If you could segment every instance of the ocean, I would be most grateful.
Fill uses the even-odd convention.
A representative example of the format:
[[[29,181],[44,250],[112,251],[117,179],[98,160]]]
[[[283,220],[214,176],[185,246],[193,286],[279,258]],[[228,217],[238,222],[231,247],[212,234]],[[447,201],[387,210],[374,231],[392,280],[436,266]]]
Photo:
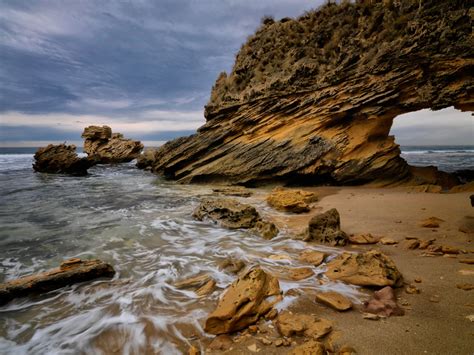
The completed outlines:
[[[212,195],[211,186],[188,186],[166,181],[148,172],[136,169],[133,162],[119,165],[99,165],[91,168],[89,176],[77,177],[36,173],[31,168],[35,148],[0,148],[0,282],[56,267],[62,260],[73,257],[102,259],[112,264],[118,273],[112,280],[98,280],[63,288],[44,295],[15,300],[0,308],[0,354],[69,354],[76,353],[101,354],[123,349],[123,353],[140,353],[159,350],[164,354],[177,354],[187,351],[191,339],[208,336],[202,330],[202,322],[213,309],[222,290],[234,280],[235,276],[219,268],[219,263],[230,258],[243,260],[248,264],[258,263],[271,270],[286,265],[298,266],[297,261],[274,260],[267,257],[285,250],[297,260],[297,254],[308,247],[305,243],[289,239],[285,231],[269,242],[242,230],[229,231],[191,218],[192,212],[202,197]],[[433,147],[403,147],[403,156],[411,165],[435,165],[444,170],[474,169],[474,147]],[[209,273],[217,282],[218,290],[208,297],[200,298],[193,291],[174,288],[173,282],[201,273]],[[358,303],[360,294],[358,287],[332,282],[320,285],[310,278],[297,283],[281,281],[281,289],[287,290],[296,286],[342,292]],[[246,199],[264,214],[274,213],[259,198]]]

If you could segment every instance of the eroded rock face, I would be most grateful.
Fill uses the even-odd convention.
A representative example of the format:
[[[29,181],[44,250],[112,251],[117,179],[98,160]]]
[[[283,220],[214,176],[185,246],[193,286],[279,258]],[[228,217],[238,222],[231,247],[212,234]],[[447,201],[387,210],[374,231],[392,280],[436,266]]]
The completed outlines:
[[[280,334],[287,337],[295,336],[303,336],[317,340],[322,338],[332,331],[332,323],[325,319],[321,319],[309,314],[293,313],[286,311],[281,311],[278,315],[274,322]]]
[[[88,154],[91,158],[95,159],[97,163],[117,163],[128,162],[138,157],[143,149],[144,145],[140,142],[124,138],[122,134],[118,133],[112,134],[111,128],[107,126],[90,126],[85,128],[82,137],[85,138],[84,145],[84,152]]]
[[[45,293],[72,284],[90,280],[101,277],[113,277],[115,272],[112,266],[100,260],[83,260],[77,258],[64,261],[59,267],[42,273],[27,276],[0,284],[0,306],[16,298],[28,296],[34,294]]]
[[[266,239],[270,239],[274,237],[278,234],[278,229],[273,223],[262,220],[259,214],[253,206],[247,204],[243,204],[235,200],[228,198],[213,198],[211,199],[204,199],[197,208],[193,211],[193,217],[200,221],[207,219],[211,220],[225,228],[232,229],[251,229],[256,233]]]
[[[255,323],[258,319],[266,314],[272,309],[273,305],[281,299],[279,283],[277,279],[259,268],[253,268],[242,275],[226,289],[215,310],[210,314],[206,320],[204,330],[207,332],[215,335],[229,333],[243,329],[248,326]]]
[[[348,236],[340,228],[340,217],[338,211],[333,208],[321,214],[319,214],[311,218],[306,235],[302,239],[306,241],[313,241],[318,243],[329,244],[333,246],[344,246],[348,240]]]
[[[96,163],[86,158],[81,158],[76,154],[76,145],[64,145],[66,144],[54,145],[50,144],[50,145],[38,149],[34,156],[35,162],[33,165],[33,170],[40,172],[66,174],[80,176],[87,175],[87,170]]]
[[[310,212],[310,203],[315,202],[319,199],[316,194],[307,191],[277,188],[273,190],[271,194],[266,199],[269,206],[273,207],[277,210],[285,212],[298,213]]]
[[[267,22],[241,47],[231,73],[219,75],[205,110],[206,124],[193,135],[171,141],[158,149],[152,167],[154,172],[182,182],[214,182],[260,184],[270,181],[317,183],[353,184],[375,181],[382,183],[410,180],[413,176],[394,139],[389,134],[394,118],[401,114],[428,108],[436,110],[452,106],[463,111],[472,111],[474,107],[472,76],[473,66],[470,5],[467,1],[360,1],[326,5],[295,20]],[[424,183],[422,176],[415,183]]]
[[[391,259],[384,254],[376,250],[372,250],[364,253],[356,254],[345,252],[332,260],[327,265],[326,276],[333,280],[340,280],[351,284],[363,286],[377,286],[381,287],[386,286],[401,286],[402,282],[402,277],[395,264]]]

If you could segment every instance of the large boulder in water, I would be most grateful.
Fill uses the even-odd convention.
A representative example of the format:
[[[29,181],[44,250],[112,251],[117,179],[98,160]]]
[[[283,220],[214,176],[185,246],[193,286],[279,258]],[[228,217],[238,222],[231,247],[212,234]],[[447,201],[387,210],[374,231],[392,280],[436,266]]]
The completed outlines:
[[[84,152],[99,163],[117,163],[128,162],[140,156],[140,154],[144,147],[140,141],[136,141],[124,138],[122,134],[118,133],[112,133],[111,127],[105,126],[90,126],[85,128],[82,137],[85,138],[84,145]]]
[[[86,158],[81,158],[76,154],[76,145],[67,145],[63,144],[55,145],[51,144],[49,145],[38,149],[34,156],[35,162],[33,165],[33,169],[38,172],[55,173],[61,173],[82,176],[87,174],[87,169],[96,163],[95,162]]]

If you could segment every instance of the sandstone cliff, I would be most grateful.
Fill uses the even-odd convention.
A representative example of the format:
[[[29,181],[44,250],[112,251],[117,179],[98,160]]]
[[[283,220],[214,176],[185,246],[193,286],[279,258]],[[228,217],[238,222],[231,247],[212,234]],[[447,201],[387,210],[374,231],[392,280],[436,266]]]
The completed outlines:
[[[400,151],[389,132],[394,118],[403,113],[429,108],[435,110],[451,106],[464,111],[472,111],[474,107],[473,83],[474,63],[472,28],[473,11],[467,1],[455,0],[449,1],[386,0],[326,5],[297,19],[286,18],[276,22],[267,17],[253,36],[249,37],[238,53],[231,74],[221,73],[212,90],[210,100],[205,109],[206,123],[196,134],[171,141],[158,149],[148,164],[154,172],[182,182],[222,182],[253,184],[275,181],[315,184],[325,182],[344,184],[410,179],[412,171],[399,155]]]

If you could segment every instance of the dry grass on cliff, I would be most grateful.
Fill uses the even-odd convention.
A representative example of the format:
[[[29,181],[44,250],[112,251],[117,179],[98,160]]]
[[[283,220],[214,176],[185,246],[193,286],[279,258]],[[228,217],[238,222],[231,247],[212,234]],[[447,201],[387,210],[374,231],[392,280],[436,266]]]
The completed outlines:
[[[440,51],[448,51],[451,45],[455,45],[458,34],[471,33],[469,22],[459,14],[462,29],[448,27],[444,22],[438,25],[450,10],[457,9],[467,12],[467,4],[460,0],[452,0],[448,2],[408,0],[389,0],[379,1],[365,0],[354,3],[345,0],[339,4],[330,3],[319,8],[305,13],[297,19],[284,18],[278,22],[269,17],[263,17],[261,25],[254,35],[250,36],[237,55],[234,67],[229,75],[221,72],[212,91],[209,105],[214,106],[252,100],[271,93],[284,92],[288,93],[311,87],[326,85],[339,81],[348,70],[354,70],[358,65],[367,69],[384,55],[394,57],[403,55],[403,50],[416,45],[421,36],[425,42],[436,42]]]

